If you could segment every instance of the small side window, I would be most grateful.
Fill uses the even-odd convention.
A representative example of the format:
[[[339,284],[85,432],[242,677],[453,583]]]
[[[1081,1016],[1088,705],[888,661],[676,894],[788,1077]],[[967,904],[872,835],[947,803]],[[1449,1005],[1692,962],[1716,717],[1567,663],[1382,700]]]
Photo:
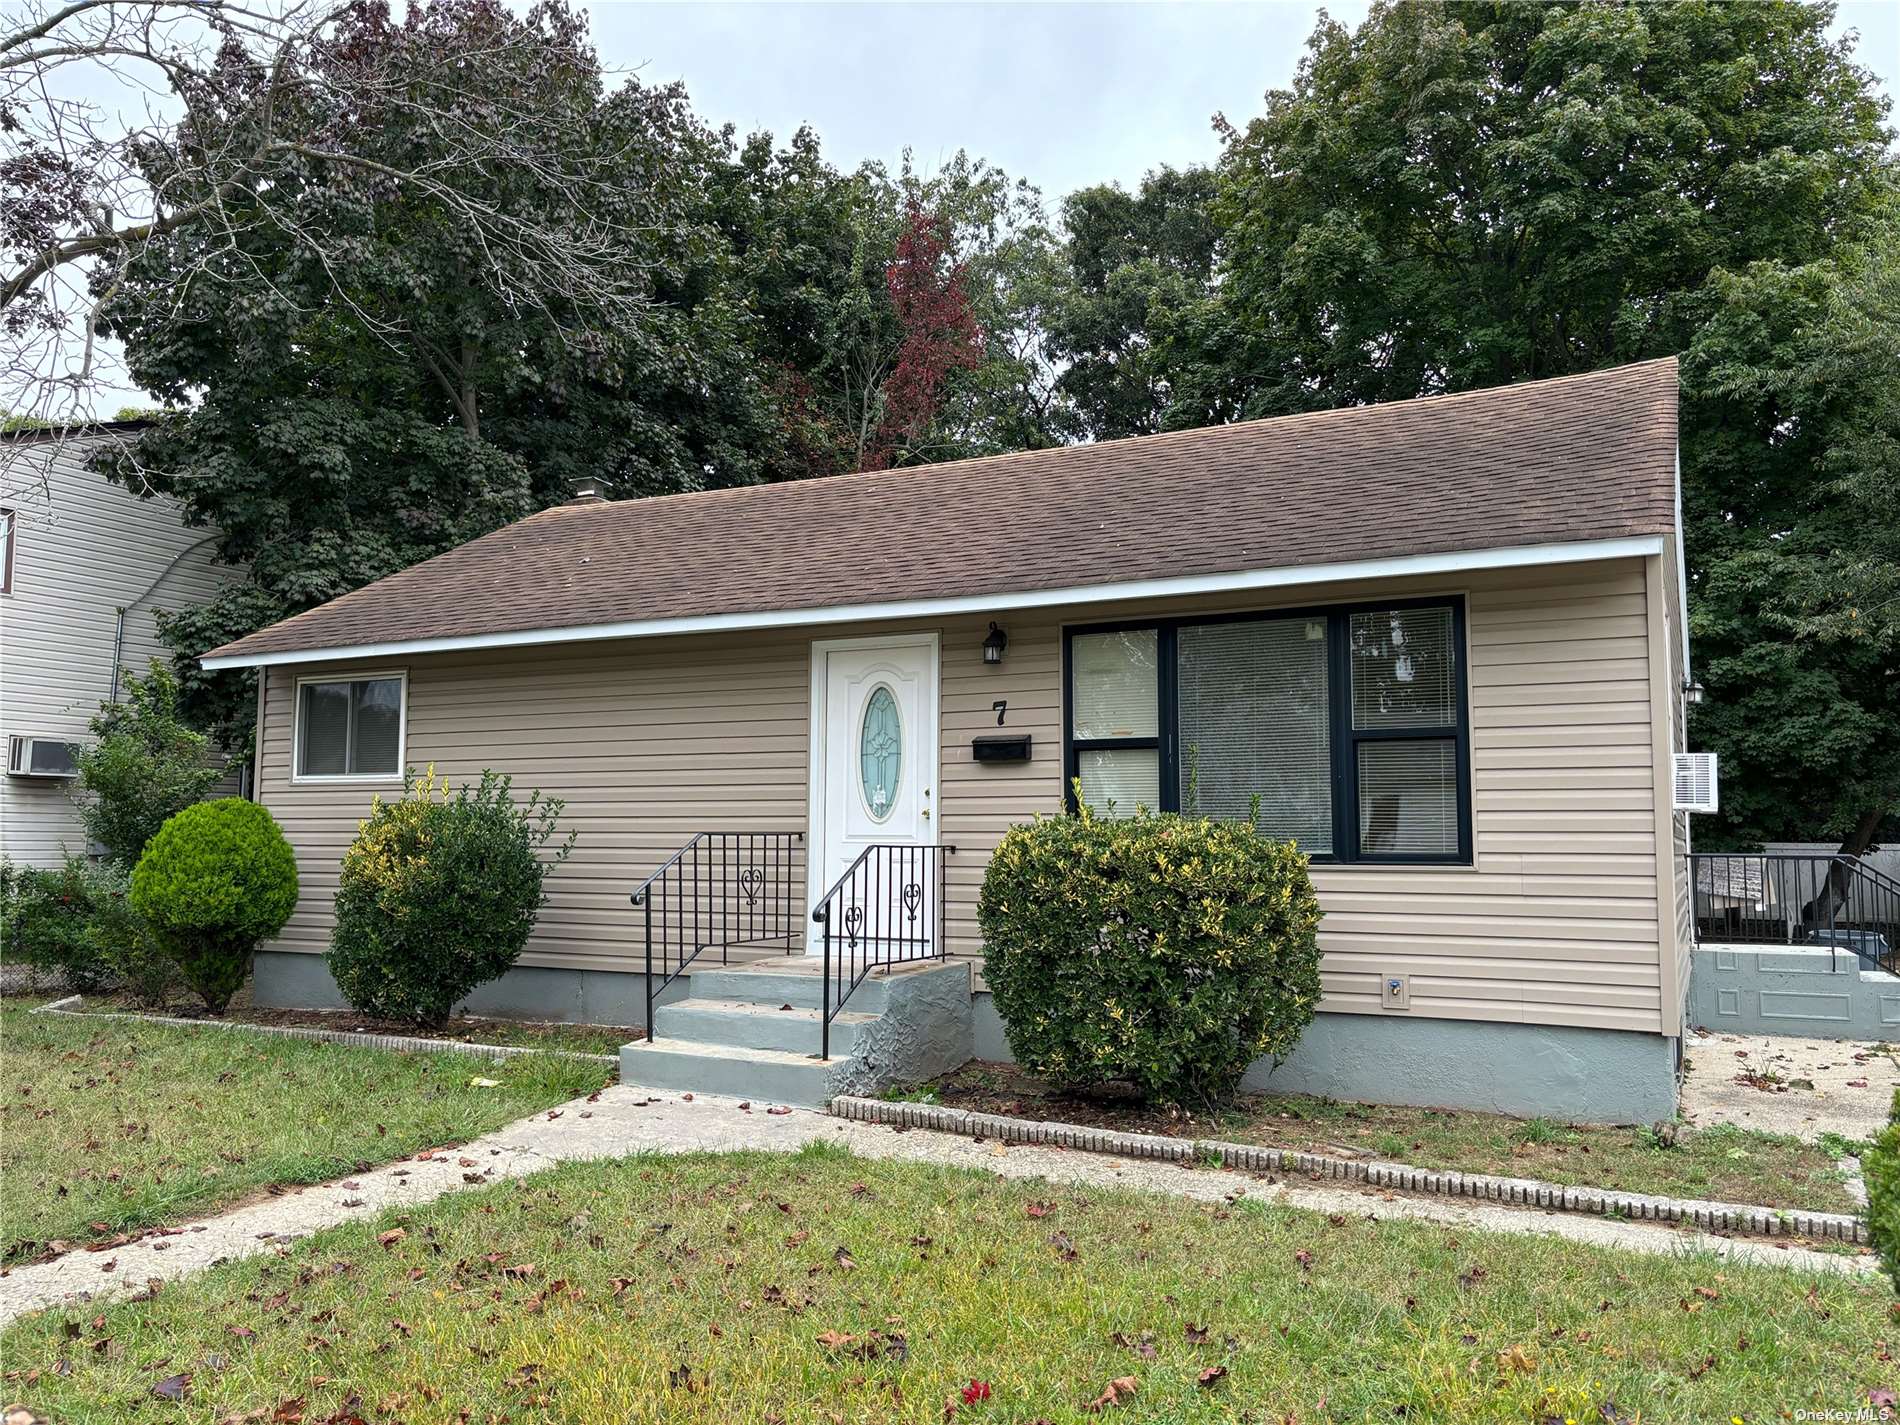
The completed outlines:
[[[402,775],[403,761],[405,679],[397,677],[357,679],[310,679],[297,684],[296,776],[300,779],[356,778],[392,779]]]
[[[12,590],[16,522],[14,510],[0,508],[0,594],[10,594]]]

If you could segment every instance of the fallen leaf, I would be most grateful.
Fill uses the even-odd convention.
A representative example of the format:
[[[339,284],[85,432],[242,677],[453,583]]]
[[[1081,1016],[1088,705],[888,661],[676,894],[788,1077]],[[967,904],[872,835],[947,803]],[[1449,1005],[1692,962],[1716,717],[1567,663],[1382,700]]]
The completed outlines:
[[[1083,1408],[1089,1413],[1100,1413],[1107,1408],[1124,1404],[1135,1395],[1138,1385],[1137,1379],[1129,1375],[1111,1380],[1098,1397]]]
[[[1190,1323],[1185,1326],[1184,1333],[1184,1340],[1189,1344],[1206,1344],[1210,1338],[1210,1333],[1206,1327]]]
[[[1060,1258],[1065,1261],[1075,1261],[1079,1254],[1072,1240],[1066,1232],[1058,1231],[1050,1234],[1048,1241]]]
[[[972,1378],[970,1382],[961,1392],[963,1403],[967,1405],[973,1405],[989,1399],[992,1392],[990,1383]]]
[[[1535,1360],[1522,1345],[1514,1345],[1496,1355],[1500,1371],[1512,1370],[1522,1373],[1533,1373],[1536,1368]]]
[[[162,1379],[152,1387],[152,1394],[159,1398],[181,1403],[189,1396],[192,1378],[191,1372],[185,1372]]]
[[[842,1333],[832,1329],[820,1334],[816,1339],[817,1343],[828,1350],[839,1350],[853,1342],[857,1338],[847,1333]]]
[[[389,1249],[402,1240],[408,1235],[405,1229],[397,1227],[378,1234],[377,1240],[385,1249]]]
[[[1197,1377],[1197,1384],[1203,1388],[1211,1388],[1225,1378],[1228,1372],[1226,1365],[1214,1365],[1201,1370]]]
[[[468,1087],[490,1088],[499,1086],[499,1081],[482,1077],[473,1077],[468,1080]]]

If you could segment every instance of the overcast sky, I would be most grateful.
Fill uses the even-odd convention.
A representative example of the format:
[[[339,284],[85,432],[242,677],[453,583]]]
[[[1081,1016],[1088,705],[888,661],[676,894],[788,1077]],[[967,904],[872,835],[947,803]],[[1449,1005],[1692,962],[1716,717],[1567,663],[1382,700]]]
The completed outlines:
[[[894,163],[908,146],[926,169],[963,148],[1040,187],[1053,210],[1062,194],[1102,180],[1134,185],[1153,166],[1212,162],[1219,150],[1210,122],[1217,112],[1239,122],[1259,112],[1265,90],[1288,85],[1319,12],[1311,3],[834,4],[600,3],[587,4],[600,57],[609,69],[637,71],[647,83],[683,80],[701,117],[786,137],[803,121],[816,126],[829,159],[843,168],[872,156]],[[1889,94],[1900,93],[1900,4],[1893,0],[1847,0],[1835,27],[1860,31],[1859,61],[1879,74]],[[1335,18],[1355,26],[1366,14],[1365,0],[1344,0],[1329,7]],[[117,389],[98,401],[101,415],[141,396]]]

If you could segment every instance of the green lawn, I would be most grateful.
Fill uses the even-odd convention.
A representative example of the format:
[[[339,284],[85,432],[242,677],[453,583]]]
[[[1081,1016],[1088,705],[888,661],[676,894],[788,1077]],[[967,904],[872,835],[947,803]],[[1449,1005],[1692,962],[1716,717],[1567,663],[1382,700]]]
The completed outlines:
[[[1561,1242],[1242,1205],[1220,1208],[923,1166],[853,1159],[831,1145],[792,1156],[734,1155],[575,1164],[318,1235],[280,1257],[231,1264],[146,1302],[47,1311],[0,1336],[13,1395],[61,1422],[263,1420],[429,1422],[944,1422],[1030,1422],[1081,1422],[1114,1380],[1133,1382],[1102,1416],[1131,1421],[1241,1420],[1768,1421],[1796,1408],[1855,1408],[1900,1379],[1887,1355],[1893,1290],[1882,1280],[1727,1265],[1707,1256],[1651,1257]],[[962,1400],[973,1379],[989,1386],[989,1399]]]
[[[225,1030],[31,1014],[16,1003],[0,1010],[0,1259],[12,1264],[57,1240],[79,1243],[211,1212],[268,1185],[317,1182],[437,1145],[466,1140],[541,1108],[590,1092],[611,1076],[611,1066],[570,1058],[522,1054],[500,1062],[452,1052],[405,1054]],[[476,1076],[499,1081],[495,1088],[470,1085]]]
[[[1590,1126],[1472,1111],[1398,1107],[1342,1102],[1290,1094],[1244,1095],[1234,1107],[1194,1117],[1112,1098],[1063,1096],[1012,1064],[972,1063],[919,1091],[954,1107],[1157,1133],[1212,1138],[1323,1153],[1341,1149],[1431,1169],[1493,1174],[1645,1193],[1837,1212],[1856,1211],[1836,1164],[1837,1152],[1795,1138],[1728,1126],[1680,1130],[1674,1145],[1663,1146],[1649,1128]]]

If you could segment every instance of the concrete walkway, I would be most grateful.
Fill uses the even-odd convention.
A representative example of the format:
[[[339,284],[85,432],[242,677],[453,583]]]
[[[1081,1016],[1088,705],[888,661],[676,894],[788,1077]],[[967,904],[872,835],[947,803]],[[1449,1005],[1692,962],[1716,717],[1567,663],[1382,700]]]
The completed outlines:
[[[955,1165],[1009,1177],[1144,1190],[1203,1202],[1238,1197],[1331,1213],[1364,1213],[1511,1233],[1540,1233],[1598,1245],[1667,1255],[1695,1246],[1733,1260],[1848,1274],[1873,1272],[1874,1260],[1701,1235],[1658,1224],[1624,1222],[1486,1204],[1398,1196],[1377,1190],[1267,1181],[1245,1173],[1125,1159],[1053,1148],[978,1143],[962,1137],[837,1119],[815,1111],[742,1109],[738,1100],[701,1095],[692,1098],[620,1085],[508,1126],[461,1148],[396,1162],[343,1180],[262,1199],[213,1219],[98,1253],[79,1251],[0,1275],[0,1323],[58,1302],[137,1293],[229,1260],[282,1250],[300,1237],[395,1206],[415,1206],[468,1186],[531,1174],[559,1163],[648,1152],[791,1150],[818,1139],[837,1142],[866,1157]]]
[[[1865,1041],[1729,1034],[1699,1030],[1685,1044],[1686,1067],[1682,1092],[1682,1116],[1700,1128],[1724,1124],[1796,1136],[1811,1143],[1828,1131],[1849,1139],[1871,1139],[1884,1127],[1895,1088],[1900,1085],[1900,1061],[1891,1047]]]

